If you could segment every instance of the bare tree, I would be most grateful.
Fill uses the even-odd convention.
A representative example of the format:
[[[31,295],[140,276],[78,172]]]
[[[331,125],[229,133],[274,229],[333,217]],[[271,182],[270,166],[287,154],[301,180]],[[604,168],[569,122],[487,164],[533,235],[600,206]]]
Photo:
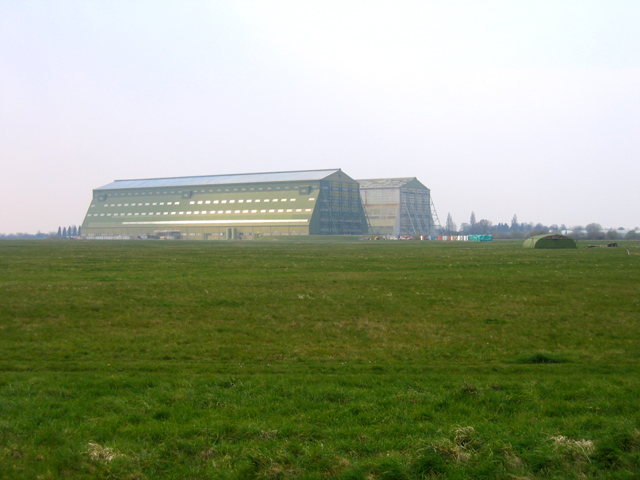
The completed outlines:
[[[490,234],[491,229],[493,225],[492,222],[486,219],[481,219],[480,221],[476,223],[475,228],[475,233],[482,234]]]
[[[576,239],[580,238],[582,235],[583,230],[584,232],[584,227],[583,227],[579,225],[571,227],[571,233],[569,236]]]
[[[599,240],[604,239],[604,235],[601,230],[602,230],[602,226],[597,223],[590,223],[585,227],[586,233],[586,238],[592,240]]]
[[[618,232],[615,230],[611,229],[605,233],[605,239],[610,240],[616,240],[620,238],[620,236]]]
[[[453,221],[450,213],[448,213],[445,228],[447,234],[452,234],[457,233],[457,226]]]
[[[516,214],[514,214],[514,215],[511,222],[511,231],[517,231],[519,230],[519,226],[518,219]]]

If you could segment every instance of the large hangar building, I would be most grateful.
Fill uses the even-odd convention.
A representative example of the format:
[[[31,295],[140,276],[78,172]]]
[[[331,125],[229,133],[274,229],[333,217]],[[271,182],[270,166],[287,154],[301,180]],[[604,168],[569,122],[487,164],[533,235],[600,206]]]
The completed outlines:
[[[377,235],[399,235],[403,236],[416,235],[435,235],[439,222],[430,194],[430,190],[414,177],[408,178],[394,178],[358,180],[363,203],[370,226],[370,233]]]
[[[88,238],[124,238],[151,237],[206,239],[247,239],[270,235],[338,235],[365,234],[369,231],[361,200],[358,183],[339,169],[300,171],[168,178],[128,180],[118,180],[94,190],[92,201],[82,225],[82,234]]]

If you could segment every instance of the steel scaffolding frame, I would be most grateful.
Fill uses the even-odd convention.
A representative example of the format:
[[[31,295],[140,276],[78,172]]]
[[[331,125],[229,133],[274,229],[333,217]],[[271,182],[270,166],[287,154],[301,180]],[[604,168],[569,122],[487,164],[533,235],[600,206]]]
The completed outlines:
[[[321,182],[320,193],[318,197],[320,212],[320,228],[321,232],[340,235],[359,234],[363,234],[363,221],[368,230],[368,223],[364,211],[360,196],[358,191],[352,192],[350,188],[332,186],[331,182]]]

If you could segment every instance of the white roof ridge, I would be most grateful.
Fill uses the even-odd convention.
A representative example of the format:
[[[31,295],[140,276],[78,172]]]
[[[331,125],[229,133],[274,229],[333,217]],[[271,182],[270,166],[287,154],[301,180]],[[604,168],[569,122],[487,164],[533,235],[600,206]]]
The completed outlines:
[[[342,172],[340,168],[334,169],[307,170],[271,172],[192,176],[117,180],[96,189],[95,191],[133,188],[154,188],[177,187],[228,185],[246,183],[279,182],[294,182],[315,181],[323,179],[334,173]]]
[[[233,176],[252,175],[263,175],[280,174],[295,173],[318,172],[322,172],[329,171],[333,172],[342,170],[338,168],[336,169],[318,169],[300,170],[288,171],[266,172],[256,172],[240,173],[226,174],[204,175],[193,175],[169,177],[134,178],[132,179],[117,179],[112,182],[131,181],[165,180],[174,179],[203,178]]]

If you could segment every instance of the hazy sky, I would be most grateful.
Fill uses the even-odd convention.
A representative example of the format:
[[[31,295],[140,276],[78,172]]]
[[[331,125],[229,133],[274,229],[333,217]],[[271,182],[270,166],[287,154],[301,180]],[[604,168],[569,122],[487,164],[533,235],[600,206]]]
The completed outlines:
[[[442,224],[449,211],[457,223],[468,222],[471,212],[495,222],[509,222],[515,213],[520,221],[576,225],[597,222],[606,227],[640,227],[640,1],[360,1],[104,1],[0,0],[0,233],[47,231],[82,222],[94,189],[117,179],[336,168],[355,178],[416,177],[430,189]]]

